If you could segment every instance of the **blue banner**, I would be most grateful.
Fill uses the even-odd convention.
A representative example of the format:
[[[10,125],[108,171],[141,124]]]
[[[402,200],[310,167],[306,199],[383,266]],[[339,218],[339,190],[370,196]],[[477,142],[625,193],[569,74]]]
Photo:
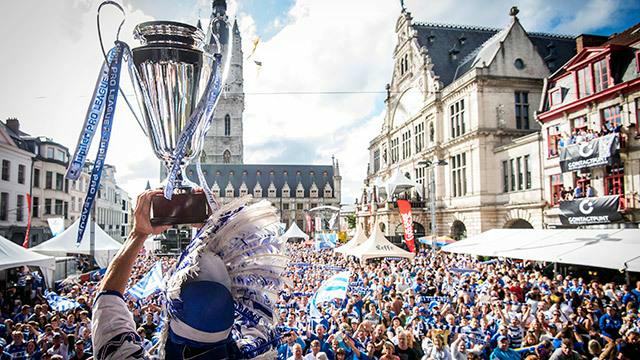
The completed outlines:
[[[117,101],[119,86],[121,65],[124,51],[128,51],[128,47],[124,42],[117,41],[113,50],[113,60],[109,65],[106,104],[102,121],[101,137],[97,155],[95,160],[90,179],[89,188],[85,200],[80,217],[76,245],[80,244],[88,222],[92,206],[99,189],[102,172],[110,139],[112,125]]]

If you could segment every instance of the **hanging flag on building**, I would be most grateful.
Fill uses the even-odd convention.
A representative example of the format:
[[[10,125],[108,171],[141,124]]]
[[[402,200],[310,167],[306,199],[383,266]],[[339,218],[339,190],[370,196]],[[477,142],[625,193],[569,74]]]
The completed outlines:
[[[32,212],[32,203],[31,194],[27,192],[26,196],[27,202],[27,224],[25,233],[25,237],[22,246],[25,248],[29,248],[30,242],[29,243],[30,232]]]
[[[411,205],[409,201],[401,199],[397,201],[399,209],[403,226],[405,243],[411,252],[415,253],[414,231],[413,226],[412,216],[411,209]]]

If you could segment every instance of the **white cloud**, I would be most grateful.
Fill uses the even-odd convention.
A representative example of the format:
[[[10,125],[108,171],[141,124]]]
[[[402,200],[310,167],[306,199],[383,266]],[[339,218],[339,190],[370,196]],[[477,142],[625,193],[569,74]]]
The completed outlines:
[[[383,91],[391,75],[395,23],[400,10],[398,0],[297,0],[290,11],[269,24],[278,28],[272,37],[261,42],[253,58],[263,63],[259,71],[252,61],[245,62],[245,162],[288,161],[328,164],[333,153],[340,160],[343,177],[343,201],[351,203],[357,195],[366,170],[368,141],[380,130],[383,94],[298,95],[274,94],[284,92],[361,91]],[[101,59],[95,28],[96,1],[75,0],[59,2],[0,2],[0,25],[2,56],[0,60],[0,119],[19,117],[25,131],[37,135],[46,135],[72,148],[75,144]],[[521,10],[519,17],[528,31],[584,32],[615,24],[615,16],[627,3],[621,0],[553,1],[520,0],[515,2]],[[124,104],[120,101],[107,161],[117,166],[119,180],[132,196],[143,189],[148,178],[155,186],[158,182],[159,166],[148,144]],[[406,0],[415,20],[502,27],[509,21],[508,12],[514,1],[438,1]],[[195,22],[196,16],[209,16],[211,1],[126,0],[127,20],[122,32],[122,38],[134,47],[137,42],[130,37],[134,25],[140,22],[159,18]],[[229,12],[237,14],[242,35],[245,56],[249,55],[255,37],[264,30],[258,29],[249,9],[239,7],[235,0],[229,3]],[[105,9],[104,28],[109,43],[120,17],[114,9]],[[126,93],[133,93],[126,75],[122,81]]]

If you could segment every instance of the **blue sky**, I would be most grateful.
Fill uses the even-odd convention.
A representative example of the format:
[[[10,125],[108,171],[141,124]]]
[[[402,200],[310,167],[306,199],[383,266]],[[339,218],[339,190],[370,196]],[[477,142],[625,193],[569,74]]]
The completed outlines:
[[[393,66],[391,56],[395,42],[394,25],[400,13],[400,0],[229,0],[229,10],[239,21],[246,57],[255,38],[262,39],[253,58],[264,63],[260,68],[250,61],[245,61],[244,72],[246,99],[243,123],[246,163],[297,163],[330,164],[332,154],[340,161],[343,178],[343,203],[352,203],[360,191],[368,159],[368,143],[379,132],[384,114],[384,94],[296,95],[251,95],[255,93],[310,91],[384,91],[385,84],[390,81]],[[46,135],[71,148],[75,144],[101,58],[94,25],[98,0],[38,1],[0,1],[0,10],[0,46],[9,56],[0,57],[0,119],[18,117],[25,131],[35,135]],[[572,34],[586,33],[606,35],[624,30],[640,18],[640,0],[404,0],[415,21],[502,27],[509,22],[508,11],[515,3],[520,9],[519,19],[527,31]],[[148,179],[155,187],[159,182],[159,163],[151,151],[147,141],[124,106],[118,106],[108,161],[117,167],[117,179],[133,197],[143,189]],[[136,23],[152,20],[171,20],[195,23],[198,17],[209,17],[211,0],[123,0],[127,13],[127,21],[122,31],[123,39],[134,47],[137,43],[130,35]],[[106,37],[120,19],[115,11],[106,11],[104,16]]]

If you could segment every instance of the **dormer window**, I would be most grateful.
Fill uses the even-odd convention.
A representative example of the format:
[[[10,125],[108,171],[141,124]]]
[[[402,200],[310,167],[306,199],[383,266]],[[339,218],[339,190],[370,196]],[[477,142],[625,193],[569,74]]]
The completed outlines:
[[[562,103],[562,93],[561,88],[557,88],[550,91],[549,96],[549,103],[550,107],[552,107],[558,105]]]
[[[290,196],[290,189],[288,188],[283,188],[282,191],[282,197],[285,198],[289,198]]]
[[[230,198],[231,198],[235,195],[234,194],[233,188],[231,188],[229,187],[225,189],[225,197]]]
[[[605,58],[595,63],[593,67],[594,71],[595,92],[598,92],[608,88],[610,84],[609,73],[609,68],[607,59]]]

